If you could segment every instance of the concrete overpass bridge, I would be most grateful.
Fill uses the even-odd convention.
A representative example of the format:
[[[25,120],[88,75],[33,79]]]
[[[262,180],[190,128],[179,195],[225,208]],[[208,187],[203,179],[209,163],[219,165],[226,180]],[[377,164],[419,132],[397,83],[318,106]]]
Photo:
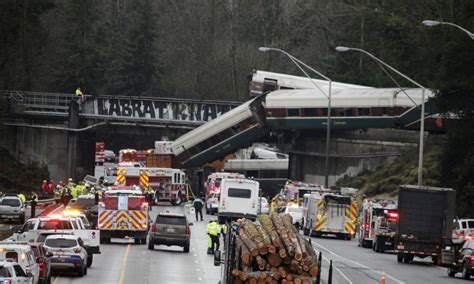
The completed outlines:
[[[109,96],[87,96],[85,103],[79,104],[76,96],[71,94],[15,91],[0,91],[8,104],[8,114],[3,123],[8,129],[0,140],[0,144],[9,149],[21,161],[37,161],[47,164],[53,178],[60,179],[70,176],[74,178],[82,176],[93,171],[95,146],[95,141],[104,141],[108,149],[116,150],[129,147],[144,148],[149,147],[162,137],[173,139],[219,116],[237,106],[238,102],[214,101],[206,101],[172,98]]]

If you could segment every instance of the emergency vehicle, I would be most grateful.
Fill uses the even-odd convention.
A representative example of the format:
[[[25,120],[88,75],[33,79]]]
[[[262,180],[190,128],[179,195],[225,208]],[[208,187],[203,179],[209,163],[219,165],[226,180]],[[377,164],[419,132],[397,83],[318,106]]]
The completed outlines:
[[[305,213],[303,230],[305,235],[311,234],[311,236],[319,237],[323,235],[336,235],[337,238],[349,240],[355,235],[356,230],[358,206],[356,201],[352,198],[348,196],[343,196],[331,193],[315,192],[306,197],[305,202],[308,207]]]
[[[368,248],[372,248],[376,252],[383,252],[387,250],[395,250],[395,245],[394,240],[396,232],[396,228],[398,219],[397,202],[390,200],[365,200],[362,209],[361,224],[359,228],[359,246]]]
[[[147,172],[148,176],[148,187],[155,192],[155,202],[163,201],[167,201],[174,205],[180,205],[184,200],[186,193],[186,176],[183,170],[168,168],[148,168],[140,167],[142,168],[130,167],[120,167],[116,171],[125,170],[125,186],[141,186],[140,179],[144,172]]]
[[[119,238],[130,237],[134,238],[135,244],[146,244],[147,232],[149,224],[149,218],[148,214],[149,206],[141,190],[135,189],[132,187],[118,186],[106,191],[105,191],[102,201],[99,205],[98,224],[98,228],[100,231],[100,239],[101,243],[110,243],[112,237]]]
[[[216,172],[209,175],[204,185],[206,189],[205,200],[206,209],[206,213],[209,214],[218,213],[221,189],[221,183],[222,179],[227,178],[238,178],[243,179],[246,177],[242,174],[226,172]]]

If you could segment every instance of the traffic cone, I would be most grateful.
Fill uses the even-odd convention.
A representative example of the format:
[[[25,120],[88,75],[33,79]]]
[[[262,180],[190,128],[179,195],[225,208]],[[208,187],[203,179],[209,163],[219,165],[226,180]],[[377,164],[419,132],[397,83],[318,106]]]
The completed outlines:
[[[382,276],[382,277],[380,281],[380,284],[386,284],[385,278],[385,274],[383,271]]]

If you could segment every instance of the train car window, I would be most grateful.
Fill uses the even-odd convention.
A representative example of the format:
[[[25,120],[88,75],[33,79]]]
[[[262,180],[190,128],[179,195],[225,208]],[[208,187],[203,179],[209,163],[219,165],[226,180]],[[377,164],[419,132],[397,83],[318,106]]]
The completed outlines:
[[[295,88],[284,86],[280,86],[279,90],[280,89],[295,89]]]
[[[339,116],[344,116],[344,109],[342,108],[332,108],[331,111],[331,116],[336,116],[341,117]]]
[[[357,114],[356,109],[354,108],[345,108],[344,111],[344,116],[350,117],[358,115]]]
[[[357,108],[357,116],[370,116],[370,108]]]
[[[308,117],[315,117],[317,113],[316,114],[316,109],[312,108],[306,108],[304,109],[303,110],[303,116]]]
[[[278,89],[278,81],[274,79],[265,78],[264,80],[263,87],[263,93],[265,93],[273,91]]]
[[[290,117],[296,117],[300,116],[300,109],[287,109],[287,116]]]
[[[327,116],[327,109],[325,108],[317,108],[316,111],[316,116]]]

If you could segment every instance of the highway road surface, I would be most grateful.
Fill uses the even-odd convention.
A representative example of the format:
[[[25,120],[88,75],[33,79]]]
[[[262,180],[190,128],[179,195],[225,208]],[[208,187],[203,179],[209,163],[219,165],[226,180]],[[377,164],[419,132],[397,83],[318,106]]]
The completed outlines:
[[[204,214],[204,221],[195,222],[194,216],[189,216],[188,220],[194,223],[191,229],[191,244],[189,253],[183,253],[182,247],[172,246],[155,246],[155,251],[149,251],[147,245],[135,245],[132,240],[112,239],[112,244],[101,244],[101,255],[95,255],[92,266],[88,271],[88,275],[82,278],[77,277],[73,274],[63,274],[55,276],[52,280],[53,284],[66,283],[93,283],[102,284],[109,283],[120,284],[129,283],[133,284],[144,283],[188,284],[195,283],[217,283],[220,276],[220,267],[213,266],[213,256],[206,254],[207,244],[206,226],[210,217]],[[183,212],[185,207],[159,206],[152,209],[151,216],[154,220],[158,211]]]
[[[55,275],[52,280],[53,284],[66,283],[129,283],[133,284],[146,283],[188,284],[193,283],[218,283],[222,268],[213,266],[213,257],[206,254],[207,245],[206,226],[210,217],[204,214],[204,221],[195,222],[194,216],[189,216],[188,220],[194,223],[191,229],[191,245],[189,253],[183,253],[181,247],[156,246],[154,251],[148,250],[147,245],[135,245],[132,240],[115,239],[114,243],[101,245],[102,255],[95,255],[93,265],[88,271],[88,275],[81,279],[73,274],[63,274]],[[333,283],[342,284],[354,284],[379,283],[384,274],[387,284],[416,283],[442,284],[457,283],[470,283],[474,282],[474,277],[469,281],[458,278],[448,278],[446,269],[432,265],[429,260],[417,259],[411,264],[397,263],[395,254],[385,254],[375,253],[371,250],[358,247],[357,240],[346,241],[329,238],[312,238],[312,243],[315,249],[323,252],[323,283],[327,283],[329,261],[333,260]],[[152,208],[151,216],[153,220],[159,211],[184,212],[184,207],[160,206]],[[2,225],[1,228],[6,228],[10,225]]]

